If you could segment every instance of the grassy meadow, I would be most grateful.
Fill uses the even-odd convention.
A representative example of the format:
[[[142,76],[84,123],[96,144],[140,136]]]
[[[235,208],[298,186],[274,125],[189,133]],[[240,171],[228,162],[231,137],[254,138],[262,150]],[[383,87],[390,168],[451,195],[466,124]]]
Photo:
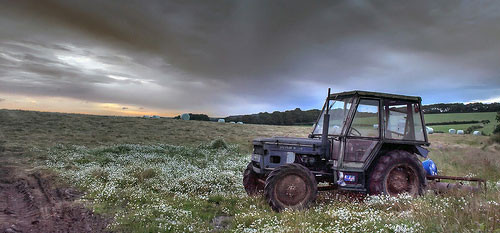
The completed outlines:
[[[475,125],[479,125],[485,127],[477,130],[482,131],[486,136],[492,133],[496,125],[496,112],[480,112],[478,113],[452,113],[430,114],[425,114],[424,118],[426,123],[435,123],[455,121],[477,121],[488,120],[491,122],[488,124],[483,124],[479,123],[473,124],[468,124],[446,125],[436,125],[430,126],[436,131],[441,131],[447,133],[449,129],[464,130],[464,131],[469,127]]]
[[[309,210],[274,213],[261,197],[248,197],[242,186],[242,172],[249,160],[252,139],[256,137],[281,136],[306,137],[311,127],[290,126],[240,125],[223,123],[187,121],[168,119],[146,119],[127,117],[111,117],[4,110],[0,110],[0,153],[4,156],[16,157],[27,165],[57,173],[63,182],[71,184],[85,192],[80,201],[96,212],[113,219],[109,230],[121,232],[368,232],[500,232],[500,144],[491,144],[486,136],[435,134],[430,136],[430,156],[437,164],[440,174],[463,176],[477,176],[488,180],[488,190],[485,194],[453,193],[439,196],[429,192],[420,198],[375,196],[365,197],[333,191],[321,192],[315,205]]]

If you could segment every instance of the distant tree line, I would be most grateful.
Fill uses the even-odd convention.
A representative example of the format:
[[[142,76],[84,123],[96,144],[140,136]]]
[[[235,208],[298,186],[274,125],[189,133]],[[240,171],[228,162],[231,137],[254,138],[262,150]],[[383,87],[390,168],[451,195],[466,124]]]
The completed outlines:
[[[422,108],[424,113],[428,114],[439,113],[459,113],[482,112],[496,112],[500,111],[500,103],[492,103],[488,104],[480,103],[471,103],[467,104],[461,103],[449,103],[447,104],[441,103],[437,104],[425,105]]]
[[[483,120],[479,121],[477,120],[473,120],[471,121],[454,121],[442,122],[426,123],[427,126],[438,125],[450,125],[467,124],[474,124],[479,123],[484,124],[488,124],[491,122],[488,120]]]
[[[296,110],[290,110],[282,112],[278,111],[275,111],[271,113],[265,112],[261,112],[257,114],[245,115],[230,116],[225,118],[226,123],[231,121],[238,122],[240,121],[245,123],[254,124],[284,125],[307,125],[315,123],[321,111],[316,109],[311,110],[303,111],[299,108],[294,109]]]
[[[236,122],[240,121],[245,123],[254,124],[283,125],[309,125],[315,123],[321,111],[317,109],[308,110],[304,111],[297,107],[295,110],[290,110],[282,112],[278,111],[275,111],[271,113],[263,112],[256,114],[230,116],[225,118],[226,123],[232,121]],[[441,103],[440,104],[424,105],[422,108],[425,114],[444,113],[457,113],[480,112],[500,112],[500,103],[493,103],[489,104],[479,103],[472,103],[468,104],[458,103],[451,103],[447,104]],[[488,122],[480,122],[483,123],[490,123]]]
[[[204,114],[197,114],[189,113],[190,119],[190,120],[205,121],[210,121],[210,117],[209,119],[208,115]],[[175,117],[173,118],[175,119],[179,119],[182,117],[179,115]]]

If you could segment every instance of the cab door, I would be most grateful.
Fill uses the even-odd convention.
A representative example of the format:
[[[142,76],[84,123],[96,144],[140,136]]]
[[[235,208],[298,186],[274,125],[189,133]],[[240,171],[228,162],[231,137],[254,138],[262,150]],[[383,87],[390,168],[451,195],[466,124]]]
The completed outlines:
[[[380,141],[381,134],[380,125],[380,99],[375,99],[361,98],[358,105],[350,126],[347,131],[342,167],[357,168],[362,168],[365,162],[376,147]]]

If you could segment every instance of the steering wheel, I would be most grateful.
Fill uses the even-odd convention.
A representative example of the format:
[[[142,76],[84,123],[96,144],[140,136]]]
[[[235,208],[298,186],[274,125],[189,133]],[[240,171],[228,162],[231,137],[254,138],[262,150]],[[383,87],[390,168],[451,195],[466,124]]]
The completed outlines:
[[[362,136],[362,133],[361,135],[360,130],[359,132],[356,128],[352,127],[351,128],[350,134],[352,134],[354,130],[358,135],[354,135],[357,136]]]

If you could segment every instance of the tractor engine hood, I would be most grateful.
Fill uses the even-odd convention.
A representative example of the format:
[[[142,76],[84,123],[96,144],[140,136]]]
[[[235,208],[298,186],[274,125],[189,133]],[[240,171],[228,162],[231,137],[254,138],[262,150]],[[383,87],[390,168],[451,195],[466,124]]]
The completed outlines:
[[[261,173],[267,170],[273,169],[284,164],[297,162],[304,156],[312,156],[316,158],[321,158],[321,156],[324,152],[322,145],[322,141],[320,139],[302,138],[280,137],[274,137],[270,138],[259,138],[252,141],[254,146],[252,156],[252,161],[254,164],[254,171]]]

